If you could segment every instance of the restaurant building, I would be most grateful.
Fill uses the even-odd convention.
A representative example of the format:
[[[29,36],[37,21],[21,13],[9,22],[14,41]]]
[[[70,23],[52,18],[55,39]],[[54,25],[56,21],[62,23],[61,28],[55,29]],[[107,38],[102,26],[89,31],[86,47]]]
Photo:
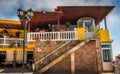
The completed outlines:
[[[30,21],[27,24],[27,40],[25,52],[25,63],[27,63],[31,58],[34,62],[34,64],[36,71],[37,71],[41,74],[42,73],[73,73],[71,74],[79,73],[83,74],[87,73],[92,74],[96,73],[100,74],[104,72],[113,72],[112,63],[113,58],[112,53],[112,40],[109,34],[109,30],[107,26],[107,18],[106,20],[107,15],[111,12],[114,7],[115,6],[58,6],[55,10],[55,11],[48,12],[50,11],[34,11],[34,14]],[[23,16],[22,18],[21,16],[20,21],[6,20],[0,20],[0,65],[3,66],[9,64],[13,66],[17,66],[18,64],[22,64],[23,58],[23,51],[24,23]],[[101,27],[100,22],[104,20],[104,27]],[[23,12],[26,14],[26,11]]]

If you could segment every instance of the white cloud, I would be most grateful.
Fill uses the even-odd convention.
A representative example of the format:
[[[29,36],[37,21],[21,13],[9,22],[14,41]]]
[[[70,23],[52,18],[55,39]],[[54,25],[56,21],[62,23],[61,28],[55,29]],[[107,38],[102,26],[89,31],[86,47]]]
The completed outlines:
[[[110,14],[107,18],[107,20],[108,24],[115,25],[120,25],[120,22],[119,24],[120,20],[120,16],[119,18],[120,14],[120,13],[116,14],[117,13],[114,13]]]
[[[34,0],[31,0],[27,1],[29,0],[23,0],[25,1],[21,2],[23,6],[24,5],[25,8],[30,8],[32,5],[32,8],[37,9],[43,8],[52,9],[52,10],[57,6],[62,6],[60,5],[65,6],[73,6],[86,5],[111,5],[113,0],[36,0],[32,1]]]
[[[10,19],[16,16],[17,18],[16,13],[17,9],[20,7],[24,9],[34,8],[32,9],[35,10],[39,11],[42,10],[40,11],[45,10],[53,10],[58,6],[81,6],[86,5],[84,6],[89,5],[112,5],[112,1],[114,0],[21,0],[23,1],[19,0],[2,0],[0,3],[0,19]]]

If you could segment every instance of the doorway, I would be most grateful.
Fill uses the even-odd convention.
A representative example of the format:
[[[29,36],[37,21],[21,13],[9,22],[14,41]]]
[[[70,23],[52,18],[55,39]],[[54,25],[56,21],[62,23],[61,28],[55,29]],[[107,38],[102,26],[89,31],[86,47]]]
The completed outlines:
[[[0,51],[0,67],[4,67],[5,65],[6,53],[6,51]]]
[[[92,21],[90,20],[85,20],[83,23],[83,25],[85,29],[85,38],[93,38],[94,36],[94,26]]]
[[[77,28],[84,28],[85,30],[85,38],[94,38],[94,31],[95,23],[94,18],[88,17],[83,17],[79,19],[78,18],[77,24]]]
[[[27,51],[27,62],[31,61],[32,60],[33,62],[33,51]]]

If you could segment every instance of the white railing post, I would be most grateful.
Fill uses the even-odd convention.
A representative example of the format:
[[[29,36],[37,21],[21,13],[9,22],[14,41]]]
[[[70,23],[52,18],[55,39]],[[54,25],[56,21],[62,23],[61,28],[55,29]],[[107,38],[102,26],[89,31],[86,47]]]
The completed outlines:
[[[31,36],[30,33],[27,33],[27,40],[30,41],[31,40],[30,37]]]
[[[74,28],[75,34],[74,32],[74,37],[72,37],[76,40],[78,40],[78,36],[76,28]]]
[[[6,45],[6,36],[4,36],[4,45]]]

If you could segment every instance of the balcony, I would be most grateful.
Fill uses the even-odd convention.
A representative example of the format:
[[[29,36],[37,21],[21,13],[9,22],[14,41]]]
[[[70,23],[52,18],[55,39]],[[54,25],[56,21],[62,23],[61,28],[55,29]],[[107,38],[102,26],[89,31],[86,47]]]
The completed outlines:
[[[35,41],[36,39],[35,40],[36,36],[40,41],[44,41],[48,40],[55,41],[68,40],[76,40],[77,39],[76,35],[77,37],[77,32],[75,31],[64,31],[62,32],[31,32],[27,33],[27,41],[32,42],[30,41]]]
[[[28,32],[27,35],[27,42],[35,42],[36,40],[37,39],[41,41],[48,41],[46,40],[55,41],[60,41],[75,40],[82,40],[86,39],[90,38],[88,39],[94,38],[94,32],[86,32],[84,28],[78,28],[72,31],[63,31],[65,30],[61,31],[49,32]],[[2,38],[0,38],[0,46],[7,47],[11,47],[12,45],[17,46],[22,46],[23,44],[23,38],[8,38],[5,36]],[[97,38],[96,35],[95,37]]]
[[[71,31],[63,31],[49,32],[28,32],[27,35],[27,41],[29,42],[33,42],[37,40],[35,39],[42,41],[50,40],[51,41],[60,41],[73,40],[83,40],[87,38],[94,38],[94,32],[86,32],[85,33],[84,28],[78,28],[77,30]]]
[[[17,47],[23,45],[23,38],[7,38],[5,35],[4,38],[0,38],[0,46],[7,47]]]

